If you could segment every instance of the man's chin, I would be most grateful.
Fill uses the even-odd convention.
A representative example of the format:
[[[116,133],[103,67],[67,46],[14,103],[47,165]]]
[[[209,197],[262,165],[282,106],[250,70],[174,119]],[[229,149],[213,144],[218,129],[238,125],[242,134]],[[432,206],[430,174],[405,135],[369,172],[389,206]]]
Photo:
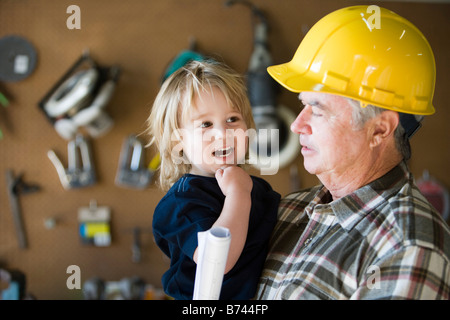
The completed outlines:
[[[316,166],[313,165],[310,160],[304,160],[304,167],[307,172],[313,175],[316,175],[317,171],[317,170]]]

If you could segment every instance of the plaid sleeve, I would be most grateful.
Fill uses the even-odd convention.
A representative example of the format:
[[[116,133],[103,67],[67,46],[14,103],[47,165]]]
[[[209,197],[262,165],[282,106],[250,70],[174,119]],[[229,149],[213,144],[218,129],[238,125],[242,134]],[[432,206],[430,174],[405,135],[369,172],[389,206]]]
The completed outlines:
[[[350,299],[413,299],[430,300],[441,299],[450,300],[450,265],[443,255],[432,249],[414,245],[409,245],[386,255],[377,261],[366,270],[366,275]]]

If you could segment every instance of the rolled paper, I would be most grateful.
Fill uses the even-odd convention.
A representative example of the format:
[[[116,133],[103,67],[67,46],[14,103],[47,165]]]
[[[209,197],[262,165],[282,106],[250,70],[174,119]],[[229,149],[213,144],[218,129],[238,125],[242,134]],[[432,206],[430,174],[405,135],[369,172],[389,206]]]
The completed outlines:
[[[198,256],[194,287],[193,300],[218,300],[220,295],[231,239],[231,234],[228,228],[220,227],[214,227],[207,231],[198,233]]]

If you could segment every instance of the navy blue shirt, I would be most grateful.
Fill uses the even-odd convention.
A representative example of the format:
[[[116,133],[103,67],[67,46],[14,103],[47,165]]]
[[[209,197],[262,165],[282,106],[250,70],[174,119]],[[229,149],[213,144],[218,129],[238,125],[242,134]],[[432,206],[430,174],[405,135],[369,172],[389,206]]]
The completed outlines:
[[[186,174],[176,182],[158,204],[153,215],[153,233],[157,244],[164,253],[171,259],[170,268],[162,277],[162,282],[164,290],[168,295],[178,300],[185,299],[192,299],[193,294],[196,268],[196,264],[193,260],[193,255],[198,245],[197,233],[209,230],[218,218],[223,208],[225,198],[215,178],[196,175]],[[246,242],[242,252],[234,267],[224,276],[220,298],[225,300],[236,299],[244,300],[253,298],[260,275],[266,258],[268,241],[277,219],[277,213],[280,196],[266,181],[252,175],[253,185],[251,194],[252,204],[249,219],[249,227]]]

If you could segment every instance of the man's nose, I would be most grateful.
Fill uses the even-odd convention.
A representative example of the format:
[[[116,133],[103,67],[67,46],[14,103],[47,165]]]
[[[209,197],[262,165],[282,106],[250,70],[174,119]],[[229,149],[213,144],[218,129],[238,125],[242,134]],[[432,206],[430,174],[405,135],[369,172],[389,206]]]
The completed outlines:
[[[311,134],[311,128],[308,123],[307,118],[307,113],[305,109],[303,109],[299,114],[290,127],[291,131],[298,134]]]

